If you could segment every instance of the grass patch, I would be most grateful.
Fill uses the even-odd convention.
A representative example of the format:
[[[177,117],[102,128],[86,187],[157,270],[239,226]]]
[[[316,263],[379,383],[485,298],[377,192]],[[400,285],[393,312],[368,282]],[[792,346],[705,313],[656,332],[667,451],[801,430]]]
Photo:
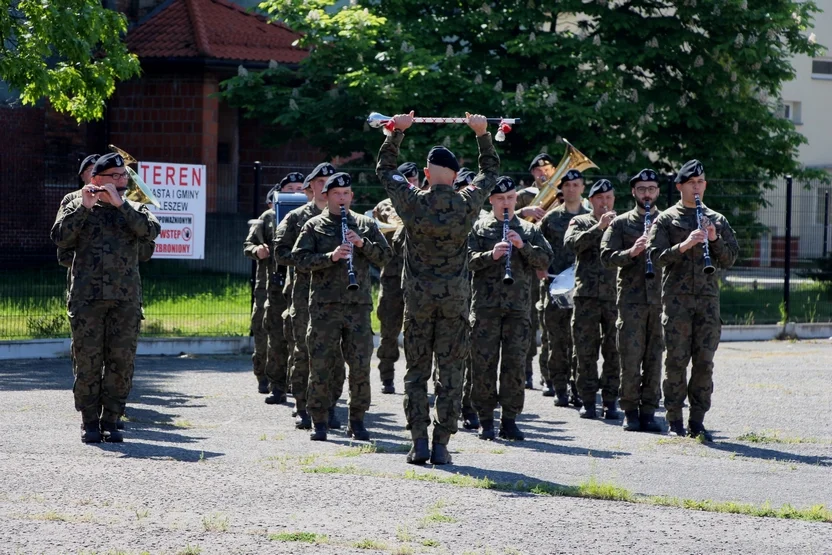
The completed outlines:
[[[197,545],[192,546],[188,543],[185,548],[177,552],[177,555],[198,555],[202,553],[202,549]]]
[[[295,542],[315,544],[326,543],[328,539],[327,535],[322,535],[310,532],[281,532],[283,533],[269,534],[268,539],[273,541],[290,542]]]
[[[361,549],[376,550],[385,551],[389,548],[385,543],[380,541],[369,539],[361,539],[363,540],[356,541],[350,544],[354,548]]]
[[[409,531],[407,527],[401,525],[397,526],[396,537],[398,541],[405,543],[412,541],[412,536]]]
[[[810,444],[822,443],[821,439],[815,438],[789,437],[781,437],[778,432],[756,432],[752,431],[741,435],[735,439],[750,443],[773,444],[795,444],[812,443]]]
[[[194,427],[194,425],[191,421],[183,419],[178,419],[173,421],[171,425],[175,427],[185,429],[189,429]]]
[[[377,446],[373,443],[369,444],[363,444],[356,446],[352,446],[338,450],[335,454],[335,456],[342,457],[355,457],[366,454],[373,454],[378,452]]]
[[[393,555],[415,555],[415,550],[408,545],[399,545],[392,551]]]
[[[420,544],[426,547],[438,547],[440,546],[440,542],[436,540],[432,539],[423,539]]]
[[[448,523],[453,523],[458,522],[456,518],[443,514],[438,511],[434,511],[429,514],[420,520],[423,526],[427,526],[431,524]]]
[[[212,514],[204,516],[202,520],[204,530],[210,532],[224,532],[228,530],[229,526],[229,521],[228,517],[220,513],[212,513]]]

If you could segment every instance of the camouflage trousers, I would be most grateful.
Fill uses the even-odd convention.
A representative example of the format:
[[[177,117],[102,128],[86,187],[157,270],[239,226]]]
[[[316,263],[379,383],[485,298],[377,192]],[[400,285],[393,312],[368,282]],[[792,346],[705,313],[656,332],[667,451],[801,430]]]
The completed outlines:
[[[544,310],[545,333],[547,337],[548,360],[542,370],[545,379],[552,381],[556,391],[566,391],[569,384],[574,385],[576,368],[572,346],[571,321],[573,310],[560,308],[548,298],[548,292]]]
[[[267,294],[265,290],[255,290],[251,316],[251,333],[254,338],[254,350],[252,355],[253,371],[257,379],[265,377],[265,369],[268,347],[268,338],[266,330],[262,327],[265,314],[265,305],[267,298]]]
[[[407,369],[404,379],[404,409],[408,428],[413,439],[427,438],[427,432],[431,419],[427,390],[427,384],[432,375],[432,364],[435,355],[436,369],[434,377],[434,390],[435,396],[433,418],[434,427],[433,440],[441,444],[447,444],[451,434],[456,433],[460,413],[463,385],[464,363],[469,353],[470,325],[467,319],[467,305],[449,304],[438,306],[419,306],[411,310],[412,303],[405,298],[406,308],[403,327],[404,347]]]
[[[703,423],[705,414],[710,408],[713,389],[713,359],[719,344],[721,327],[719,298],[688,295],[677,295],[663,300],[663,313],[661,318],[666,349],[664,362],[665,372],[663,391],[665,399],[666,417],[669,422],[683,419],[682,408],[687,397],[690,407],[689,420]],[[690,381],[686,377],[688,362],[692,362]]]
[[[287,346],[287,386],[291,388],[291,381],[294,364],[294,349],[295,345],[294,332],[292,326],[292,321],[287,307],[281,315],[284,336]]]
[[[536,306],[539,299],[539,287],[536,280],[532,280],[530,287],[531,297],[530,319],[531,323],[531,328],[529,336],[529,341],[525,363],[525,375],[530,378],[533,374],[533,362],[537,352],[536,330],[539,328],[538,314]]]
[[[471,350],[473,364],[471,398],[474,407],[481,419],[493,419],[498,402],[502,409],[502,417],[513,419],[522,412],[525,393],[525,358],[531,330],[528,314],[497,310],[490,311],[477,311],[473,323],[471,338]],[[498,387],[498,362],[499,364],[499,390]]]
[[[577,360],[577,389],[584,404],[595,404],[597,390],[601,389],[603,403],[615,402],[618,398],[620,379],[619,357],[616,347],[616,327],[617,311],[615,302],[586,297],[575,297],[572,321],[572,337]],[[599,347],[604,360],[600,380],[597,366]]]
[[[314,423],[326,423],[328,418],[327,410],[339,399],[331,390],[333,383],[333,376],[345,361],[349,367],[349,420],[362,420],[371,403],[370,369],[373,346],[373,334],[371,326],[370,305],[350,305],[337,303],[311,305],[306,341],[309,348],[310,368],[307,395],[307,408]]]
[[[309,314],[307,305],[302,307],[295,307],[294,314],[291,318],[294,339],[293,362],[291,377],[292,392],[296,405],[296,410],[307,410],[307,395],[310,372],[310,358],[307,343],[307,338],[309,323]],[[336,353],[336,362],[330,374],[331,381],[329,385],[330,399],[331,406],[335,406],[342,393],[346,377],[346,371],[343,357],[339,348]]]
[[[381,279],[377,311],[377,315],[380,323],[380,340],[376,355],[379,359],[379,372],[381,381],[394,378],[394,364],[399,358],[398,336],[402,329],[404,302],[400,276],[392,276]]]
[[[664,348],[661,323],[661,305],[621,303],[618,308],[616,343],[619,355],[620,369],[620,408],[625,411],[640,410],[645,413],[653,414],[658,407],[661,396],[661,359]]]
[[[533,325],[532,341],[536,343],[536,334],[539,329],[541,332],[541,345],[538,360],[541,376],[546,379],[548,372],[549,349],[548,342],[548,335],[545,324],[545,312],[544,308],[545,304],[544,298],[548,295],[548,291],[545,281],[541,281],[538,290],[538,300],[534,302],[534,308],[536,309],[537,325]]]
[[[135,357],[141,317],[141,307],[135,302],[110,300],[72,301],[68,308],[72,339],[72,353],[75,377],[73,389],[76,410],[82,413],[82,417],[85,422],[101,419],[113,423],[123,414],[128,396],[132,386]]]
[[[465,360],[463,372],[463,388],[461,404],[461,412],[463,416],[469,414],[476,412],[472,402],[472,377],[473,359],[470,353]]]
[[[287,302],[282,292],[278,290],[269,292],[265,307],[265,313],[263,327],[267,335],[267,357],[265,367],[265,375],[274,389],[286,392],[288,383],[288,361],[289,355],[287,342],[284,336],[284,328],[282,315],[287,306]]]

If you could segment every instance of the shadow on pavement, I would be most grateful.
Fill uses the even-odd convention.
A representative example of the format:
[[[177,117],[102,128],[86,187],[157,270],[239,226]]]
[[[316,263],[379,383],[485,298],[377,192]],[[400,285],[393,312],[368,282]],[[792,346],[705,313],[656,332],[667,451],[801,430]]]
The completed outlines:
[[[713,443],[705,443],[704,445],[715,450],[733,453],[745,457],[767,460],[775,460],[781,462],[795,462],[810,465],[824,467],[832,466],[832,459],[829,455],[819,456],[815,456],[799,455],[794,453],[772,449],[756,447],[740,443],[726,442],[718,439]]]

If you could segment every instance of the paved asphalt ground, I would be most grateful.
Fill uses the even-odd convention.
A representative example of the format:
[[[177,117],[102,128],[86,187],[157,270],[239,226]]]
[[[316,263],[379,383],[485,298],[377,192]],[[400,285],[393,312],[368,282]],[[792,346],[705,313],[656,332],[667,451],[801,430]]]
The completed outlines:
[[[308,433],[294,430],[290,405],[268,406],[257,392],[248,357],[139,357],[123,444],[88,446],[80,442],[79,418],[72,408],[70,360],[0,361],[0,554],[33,553],[304,553],[493,553],[832,553],[832,524],[711,512],[639,503],[528,494],[529,485],[574,486],[593,481],[624,488],[635,495],[792,506],[832,505],[832,341],[804,342],[722,343],[717,354],[713,407],[706,422],[717,437],[713,445],[659,435],[628,433],[608,422],[580,420],[575,409],[556,408],[539,390],[527,392],[526,412],[518,421],[528,438],[524,443],[482,442],[472,432],[461,431],[452,440],[453,466],[415,468],[404,463],[408,440],[402,412],[403,359],[397,365],[397,395],[380,395],[374,361],[374,399],[368,422],[376,447],[362,452],[341,433],[333,431],[327,444],[309,442]],[[514,492],[448,483],[458,474],[518,486]],[[293,531],[319,535],[317,544],[291,540]],[[346,421],[343,400],[337,412]]]

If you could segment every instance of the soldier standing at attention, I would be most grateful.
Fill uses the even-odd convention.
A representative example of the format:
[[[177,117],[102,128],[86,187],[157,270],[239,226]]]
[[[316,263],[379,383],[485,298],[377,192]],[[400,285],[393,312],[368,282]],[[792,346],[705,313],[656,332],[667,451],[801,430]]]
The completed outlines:
[[[74,249],[68,311],[71,329],[75,379],[74,387],[75,407],[81,413],[84,429],[81,441],[88,443],[123,441],[123,435],[117,428],[117,421],[123,413],[132,382],[135,355],[141,318],[141,282],[138,271],[138,243],[140,238],[151,241],[157,237],[162,227],[145,205],[123,200],[121,194],[127,187],[128,176],[123,158],[117,154],[107,154],[95,161],[91,183],[84,186],[82,196],[71,201],[60,209],[51,231],[52,240],[61,248]]]
[[[381,271],[377,313],[380,325],[380,339],[377,354],[379,361],[379,370],[383,394],[395,394],[394,378],[395,374],[394,365],[399,358],[398,336],[402,328],[404,305],[401,283],[402,257],[394,249],[392,258]],[[373,211],[375,218],[384,223],[392,224],[398,217],[389,198],[379,202]],[[420,183],[418,167],[413,162],[407,162],[397,167],[399,171],[413,187],[419,187]],[[392,232],[389,236],[392,244]]]
[[[620,418],[616,408],[620,378],[620,370],[616,342],[616,268],[604,268],[600,258],[600,247],[603,234],[616,215],[614,211],[614,188],[607,179],[602,179],[593,184],[588,197],[593,209],[591,213],[574,218],[570,221],[563,243],[576,255],[574,307],[571,325],[573,343],[577,359],[577,388],[584,406],[580,414],[581,418],[596,418],[596,394],[600,386],[604,410],[604,419],[613,420]],[[601,379],[599,384],[597,365],[599,346],[604,359]]]
[[[307,272],[297,269],[293,273],[290,312],[294,342],[293,367],[291,372],[292,392],[295,399],[297,415],[296,425],[297,429],[312,429],[312,423],[307,410],[307,391],[309,375],[309,357],[306,339],[309,315],[309,287],[310,277]],[[330,163],[320,163],[304,180],[302,188],[312,190],[313,200],[301,207],[292,210],[281,222],[275,235],[275,250],[278,265],[295,266],[292,251],[302,227],[308,220],[322,212],[327,203],[322,191],[327,179],[336,173],[335,169]],[[328,427],[333,430],[341,427],[335,413],[335,405],[341,394],[345,377],[343,358],[338,354],[338,362],[333,369],[330,390],[333,396],[330,406]]]
[[[705,273],[705,254],[709,254],[714,266],[723,269],[731,268],[739,253],[738,243],[727,219],[722,215],[702,205],[702,221],[697,220],[696,196],[703,197],[707,186],[703,165],[697,160],[689,160],[679,171],[676,177],[676,188],[681,192],[681,200],[660,215],[652,227],[647,247],[654,262],[663,268],[662,289],[662,321],[666,351],[664,362],[665,372],[663,388],[667,418],[671,435],[685,436],[682,409],[687,398],[690,408],[688,432],[691,437],[703,436],[706,441],[712,441],[712,435],[704,428],[704,416],[710,408],[713,388],[713,359],[719,343],[721,331],[718,273]],[[686,378],[688,362],[692,362],[690,381]]]
[[[397,170],[397,158],[404,133],[413,123],[411,114],[394,116],[394,133],[386,138],[380,150],[377,174],[404,223],[406,234],[403,282],[405,304],[404,327],[404,347],[407,363],[404,408],[413,443],[406,461],[421,465],[429,460],[434,464],[451,464],[451,458],[447,445],[452,434],[456,433],[461,399],[464,361],[469,353],[469,277],[467,265],[467,238],[483,204],[493,188],[499,171],[499,158],[493,146],[485,116],[466,114],[469,127],[476,133],[479,150],[479,173],[471,185],[455,192],[452,186],[459,168],[458,160],[447,148],[436,146],[428,154],[425,173],[430,185],[429,192],[410,189],[405,179]],[[432,452],[428,446],[428,427],[431,421],[427,390],[434,354],[437,360],[436,388]]]
[[[554,406],[565,407],[571,403],[576,407],[581,407],[582,403],[575,387],[575,368],[571,332],[572,308],[561,308],[553,302],[548,293],[550,279],[546,279],[541,290],[543,298],[545,331],[548,336],[548,360],[546,366],[541,368],[546,378],[546,389],[543,396],[557,396]],[[575,262],[575,256],[564,244],[564,237],[570,221],[576,216],[588,213],[583,204],[584,179],[580,171],[572,169],[563,176],[559,186],[564,196],[564,203],[548,212],[539,223],[539,228],[553,249],[553,260],[548,273],[555,276],[570,267]],[[567,387],[571,387],[571,399],[567,394]]]
[[[654,415],[661,397],[661,358],[664,347],[661,324],[661,271],[656,264],[652,264],[655,277],[646,278],[648,231],[645,227],[646,203],[650,205],[650,221],[654,222],[659,213],[655,203],[660,193],[656,171],[645,169],[630,179],[631,192],[637,204],[632,210],[615,218],[603,235],[601,246],[601,261],[608,266],[618,268],[617,287],[618,320],[616,342],[621,370],[620,381],[620,404],[625,416],[624,431],[661,432],[661,427],[655,420]]]
[[[309,293],[309,320],[307,335],[310,363],[307,408],[314,424],[313,442],[327,440],[328,414],[332,401],[330,391],[331,373],[339,361],[338,353],[342,353],[349,367],[349,417],[348,436],[358,440],[370,440],[364,425],[364,415],[369,408],[371,399],[370,370],[373,342],[371,323],[372,302],[370,276],[370,263],[382,268],[393,254],[373,219],[348,210],[353,198],[350,175],[340,172],[328,178],[322,192],[328,205],[321,214],[310,219],[304,225],[292,253],[298,270],[309,273],[311,277]],[[347,289],[349,270],[353,271],[359,287],[354,290]],[[341,207],[345,209],[348,231],[344,235]]]
[[[525,392],[525,364],[531,332],[529,316],[531,301],[531,283],[537,281],[536,270],[545,270],[551,262],[552,250],[535,225],[515,217],[514,209],[517,196],[514,180],[505,176],[499,178],[490,196],[492,212],[475,223],[468,241],[469,268],[473,273],[471,315],[472,388],[471,395],[472,403],[478,414],[481,426],[480,439],[494,440],[494,412],[498,403],[502,409],[499,436],[504,439],[523,440],[524,436],[516,424],[516,417],[522,412]],[[503,283],[509,251],[513,284]],[[503,237],[506,210],[508,214],[509,232]],[[500,367],[498,392],[498,361]]]

